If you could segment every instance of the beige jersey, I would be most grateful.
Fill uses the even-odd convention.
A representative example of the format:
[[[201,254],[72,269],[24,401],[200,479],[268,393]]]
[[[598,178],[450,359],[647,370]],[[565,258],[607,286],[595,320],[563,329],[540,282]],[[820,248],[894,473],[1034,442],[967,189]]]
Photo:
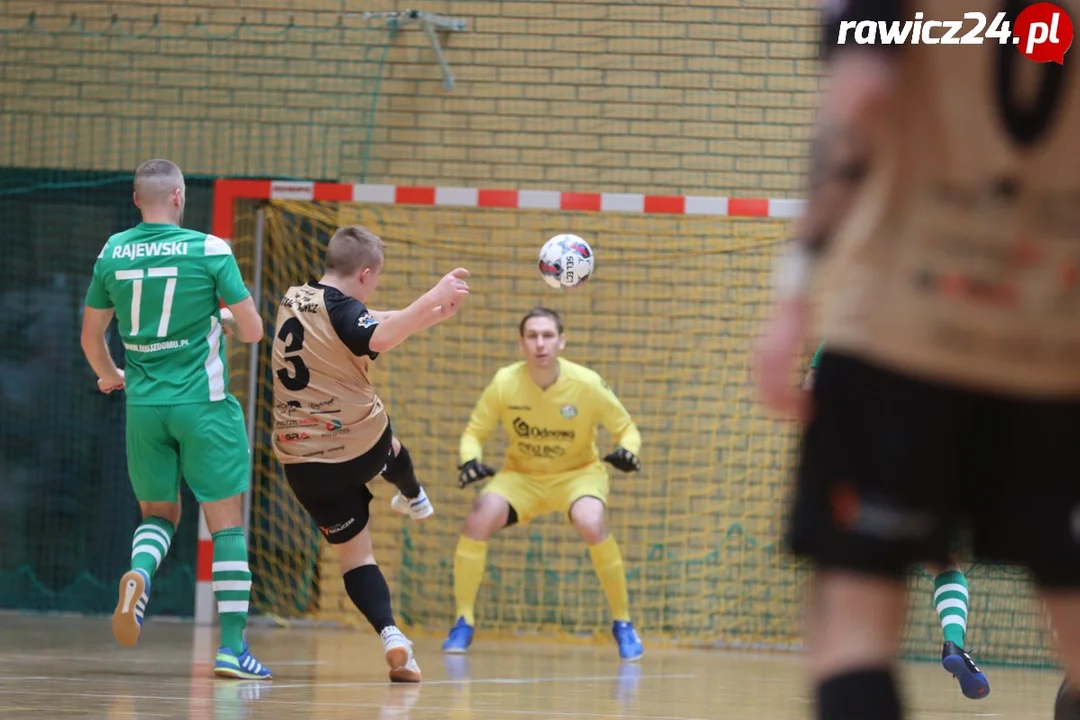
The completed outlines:
[[[362,303],[331,287],[310,282],[289,288],[279,306],[272,351],[272,371],[274,375],[274,420],[273,447],[278,460],[284,464],[306,462],[338,463],[355,458],[371,449],[386,430],[389,422],[383,405],[369,380],[370,363],[378,356],[368,346],[377,323]]]
[[[833,241],[824,278],[821,333],[831,348],[908,374],[984,390],[1031,396],[1080,396],[1080,51],[1074,46],[1062,65],[1030,62],[1012,45],[988,39],[982,45],[904,45],[880,50],[892,53],[897,70],[896,107],[889,130],[853,208]],[[981,11],[991,23],[1004,6],[1001,1],[973,0],[964,3],[903,2],[899,20],[911,19],[920,10],[926,20],[963,20],[964,12]],[[1063,0],[1074,22],[1080,22],[1080,0]],[[960,34],[975,26],[967,19]]]

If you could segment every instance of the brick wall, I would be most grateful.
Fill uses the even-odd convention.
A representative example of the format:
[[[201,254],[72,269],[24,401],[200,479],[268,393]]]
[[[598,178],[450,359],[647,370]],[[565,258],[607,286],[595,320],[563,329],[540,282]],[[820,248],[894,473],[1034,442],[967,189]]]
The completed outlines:
[[[693,0],[689,2],[651,2],[446,0],[422,2],[319,0],[189,0],[185,2],[0,0],[0,28],[15,28],[36,10],[40,27],[56,32],[76,13],[93,32],[106,29],[110,12],[122,20],[109,38],[39,32],[0,35],[0,165],[129,170],[150,154],[175,157],[189,173],[272,175],[358,180],[384,183],[798,196],[817,68],[812,54],[816,19],[813,0]],[[341,13],[409,7],[455,15],[469,21],[467,32],[443,36],[444,49],[458,81],[455,90],[445,91],[425,36],[415,27],[401,31],[390,46],[368,158],[368,98],[378,52],[364,63],[365,46],[378,48],[384,37],[353,16],[343,19],[348,30],[334,30]],[[223,35],[243,20],[252,28],[227,39],[207,40],[196,19]],[[322,28],[272,37],[290,18],[299,26]],[[147,32],[156,13],[161,25],[144,38],[129,36]]]

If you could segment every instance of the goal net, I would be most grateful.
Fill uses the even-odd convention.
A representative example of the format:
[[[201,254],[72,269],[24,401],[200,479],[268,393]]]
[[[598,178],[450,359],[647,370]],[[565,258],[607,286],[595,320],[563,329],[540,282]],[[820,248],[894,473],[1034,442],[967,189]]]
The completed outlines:
[[[789,219],[768,216],[772,205],[699,199],[537,194],[325,185],[252,185],[223,199],[229,207],[216,215],[219,234],[227,231],[246,277],[257,278],[261,312],[270,324],[286,287],[320,276],[326,240],[339,225],[361,223],[388,242],[385,270],[373,308],[403,308],[453,267],[469,268],[472,294],[456,319],[418,335],[374,363],[374,380],[437,512],[423,524],[390,513],[391,485],[375,479],[371,526],[378,559],[388,577],[402,623],[439,630],[453,623],[453,550],[478,488],[457,489],[457,443],[477,397],[499,367],[519,359],[516,324],[526,311],[539,303],[560,311],[568,328],[565,357],[595,369],[610,383],[642,429],[642,472],[626,475],[613,470],[609,524],[624,553],[633,617],[646,638],[735,646],[791,647],[801,643],[801,590],[806,570],[782,551],[783,523],[797,441],[794,425],[769,418],[753,398],[748,367],[754,332],[767,306],[774,255],[789,231]],[[256,609],[269,615],[363,624],[346,596],[331,552],[288,488],[270,447],[273,402],[268,343],[262,343],[252,383],[247,354],[238,356],[233,380],[254,387],[255,469],[251,530]],[[477,627],[485,634],[541,634],[572,638],[607,633],[610,616],[586,548],[564,518],[552,515],[494,536],[477,607]],[[981,656],[1044,663],[1043,627],[1021,577],[1004,568],[977,568],[972,574],[971,636]],[[598,258],[593,280],[572,291],[553,291],[542,282],[535,264],[543,240],[562,231],[582,235],[592,244]],[[940,650],[940,630],[930,602],[931,579],[914,575],[908,651],[931,656]],[[485,457],[498,466],[505,444],[499,435],[485,449]],[[602,434],[597,446],[603,451],[613,440]]]

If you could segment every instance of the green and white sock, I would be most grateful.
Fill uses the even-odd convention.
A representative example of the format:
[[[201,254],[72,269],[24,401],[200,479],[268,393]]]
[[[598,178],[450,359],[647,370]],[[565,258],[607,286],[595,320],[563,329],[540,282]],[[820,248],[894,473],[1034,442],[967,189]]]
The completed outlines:
[[[135,532],[133,537],[132,546],[131,569],[143,570],[151,580],[169,550],[175,529],[172,523],[160,517],[152,516],[145,519]]]
[[[212,534],[213,544],[212,580],[221,626],[221,645],[230,649],[237,655],[242,654],[244,647],[244,632],[246,627],[252,578],[247,559],[248,555],[243,529],[238,527],[223,530]]]
[[[959,571],[948,571],[937,576],[934,581],[933,603],[940,618],[945,641],[951,641],[963,650],[964,646],[969,606],[968,585],[964,574]]]

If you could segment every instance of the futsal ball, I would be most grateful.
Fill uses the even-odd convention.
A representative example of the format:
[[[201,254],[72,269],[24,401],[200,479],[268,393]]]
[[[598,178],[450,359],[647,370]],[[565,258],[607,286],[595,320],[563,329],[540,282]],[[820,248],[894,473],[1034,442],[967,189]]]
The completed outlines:
[[[557,289],[569,289],[580,285],[588,280],[594,269],[594,254],[589,244],[581,237],[571,234],[562,234],[549,238],[540,250],[538,267],[545,282],[550,286]]]

